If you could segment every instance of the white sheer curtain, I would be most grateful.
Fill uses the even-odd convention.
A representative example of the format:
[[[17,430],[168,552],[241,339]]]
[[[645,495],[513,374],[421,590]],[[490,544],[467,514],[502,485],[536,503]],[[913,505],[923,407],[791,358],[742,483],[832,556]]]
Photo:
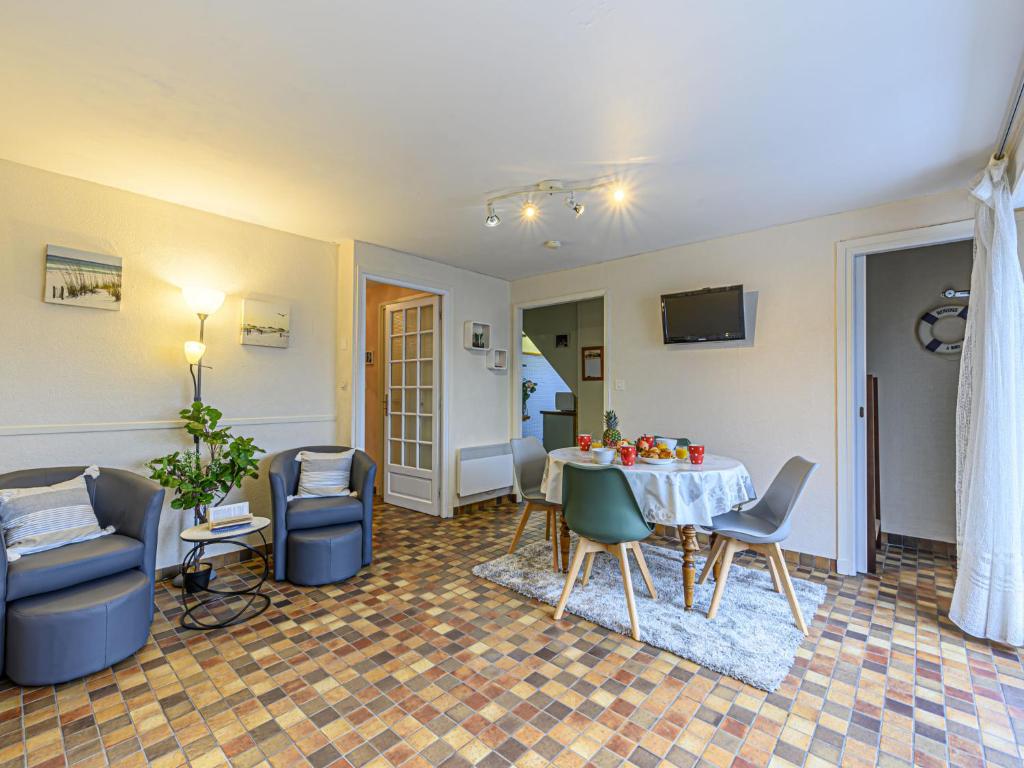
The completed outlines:
[[[1017,234],[1005,160],[992,160],[971,191],[976,200],[975,242],[969,313],[961,363],[957,415],[957,467],[956,488],[958,571],[949,617],[968,634],[1019,646],[1024,644],[1024,283],[1017,251]]]

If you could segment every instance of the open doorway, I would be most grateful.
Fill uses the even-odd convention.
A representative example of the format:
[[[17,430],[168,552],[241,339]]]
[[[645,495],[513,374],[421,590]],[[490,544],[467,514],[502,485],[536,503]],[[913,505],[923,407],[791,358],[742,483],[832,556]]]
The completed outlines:
[[[887,543],[945,553],[954,551],[956,536],[955,492],[956,414],[960,355],[968,307],[973,248],[971,239],[869,254],[865,258],[866,457],[867,467],[867,571],[876,570],[874,546]]]
[[[365,284],[364,391],[364,447],[378,467],[375,492],[385,503],[440,516],[442,456],[440,398],[443,347],[441,330],[442,316],[442,296],[432,292],[367,279]]]
[[[604,296],[595,296],[520,309],[520,344],[518,360],[522,395],[521,435],[537,437],[548,451],[575,445],[578,434],[592,434],[598,440],[602,432],[605,394]]]

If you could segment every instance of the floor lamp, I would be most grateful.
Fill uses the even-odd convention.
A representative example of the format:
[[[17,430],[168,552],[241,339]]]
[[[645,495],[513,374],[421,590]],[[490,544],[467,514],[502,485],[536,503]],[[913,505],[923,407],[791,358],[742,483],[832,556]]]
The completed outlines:
[[[184,344],[184,353],[189,366],[189,370],[193,383],[193,402],[202,402],[202,377],[204,368],[210,368],[202,364],[206,349],[204,340],[206,320],[221,307],[225,299],[225,294],[218,290],[199,287],[184,287],[182,291],[183,297],[188,306],[199,318],[199,340],[187,340]],[[200,452],[200,439],[195,435],[194,441],[197,457]],[[174,581],[175,586],[181,586],[181,574]],[[195,515],[194,524],[203,522]],[[216,577],[211,567],[210,580]]]

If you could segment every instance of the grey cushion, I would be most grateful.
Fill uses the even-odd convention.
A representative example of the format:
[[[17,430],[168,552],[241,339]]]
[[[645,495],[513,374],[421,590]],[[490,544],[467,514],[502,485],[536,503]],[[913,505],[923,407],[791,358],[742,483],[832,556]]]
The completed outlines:
[[[349,496],[341,497],[326,497],[294,499],[288,503],[286,513],[286,526],[289,531],[308,529],[361,521],[364,514],[362,500]]]
[[[7,583],[7,601],[13,601],[25,597],[54,591],[143,566],[145,546],[137,539],[117,534],[111,535],[24,556],[8,564]]]
[[[87,675],[115,664],[137,651],[149,638],[152,604],[150,579],[143,571],[135,569],[50,594],[38,595],[9,603],[7,607],[7,648],[6,673],[16,683],[23,686],[51,685]]]
[[[344,580],[357,573],[362,565],[362,549],[363,527],[356,523],[289,532],[287,539],[287,577],[289,581],[302,585],[320,585]]]

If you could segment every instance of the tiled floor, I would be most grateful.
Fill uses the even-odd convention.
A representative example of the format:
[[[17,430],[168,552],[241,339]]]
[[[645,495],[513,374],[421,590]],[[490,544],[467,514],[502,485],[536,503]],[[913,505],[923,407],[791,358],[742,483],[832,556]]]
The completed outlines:
[[[135,657],[104,673],[54,689],[0,690],[0,768],[16,765],[193,765],[484,766],[679,765],[1019,765],[1018,739],[1024,735],[1024,674],[1016,652],[965,639],[944,616],[954,577],[948,560],[893,549],[885,559],[882,578],[842,578],[800,573],[828,583],[829,592],[791,673],[777,693],[767,694],[571,616],[555,626],[550,609],[470,575],[471,566],[504,550],[518,515],[510,507],[468,513],[448,522],[385,507],[376,515],[376,563],[347,583],[318,590],[271,583],[273,606],[249,624],[207,634],[178,630],[178,594],[161,585],[152,641]],[[528,537],[543,536],[543,516],[535,515]]]

